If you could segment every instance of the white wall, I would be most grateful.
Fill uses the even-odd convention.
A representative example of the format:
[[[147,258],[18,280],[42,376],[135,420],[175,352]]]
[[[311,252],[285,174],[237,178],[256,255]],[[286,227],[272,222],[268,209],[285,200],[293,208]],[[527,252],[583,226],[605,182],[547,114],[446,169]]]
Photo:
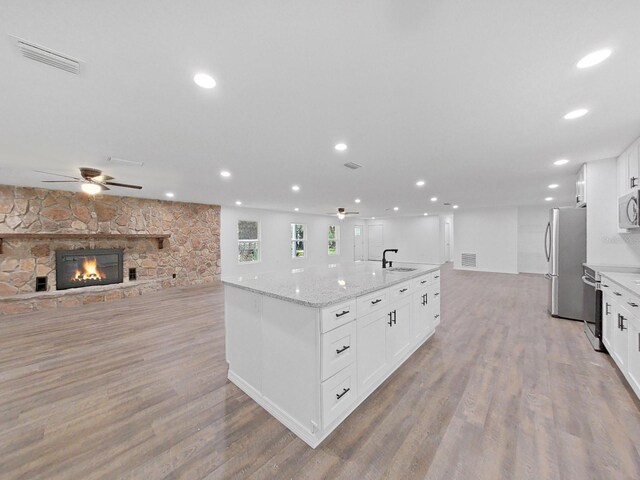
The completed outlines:
[[[341,222],[335,217],[320,215],[313,215],[245,208],[221,207],[221,248],[222,276],[247,274],[259,272],[297,268],[308,266],[353,261],[353,225],[364,222],[347,218]],[[253,264],[238,264],[238,237],[237,226],[238,220],[260,221],[261,235],[261,262]],[[307,258],[291,258],[290,223],[301,223],[307,225]],[[340,255],[328,256],[327,236],[329,225],[340,225]]]
[[[509,273],[518,273],[518,209],[514,207],[499,207],[495,208],[489,208],[457,211],[454,215],[454,269],[466,269],[461,266],[461,253],[475,253],[477,257],[477,267],[469,270]]]
[[[616,159],[606,159],[587,163],[587,262],[599,265],[615,265],[640,266],[640,232],[630,233],[618,233],[618,210],[617,177]]]
[[[518,271],[522,273],[538,273],[542,274],[547,273],[547,263],[544,251],[544,242],[546,227],[549,220],[549,211],[551,206],[542,205],[544,206],[532,206],[518,207]]]
[[[384,249],[396,248],[399,250],[397,254],[393,253],[389,254],[388,258],[394,261],[438,264],[442,263],[442,253],[443,249],[440,228],[440,216],[421,216],[417,217],[407,217],[367,220],[367,234],[370,225],[381,225],[383,229],[383,241]]]

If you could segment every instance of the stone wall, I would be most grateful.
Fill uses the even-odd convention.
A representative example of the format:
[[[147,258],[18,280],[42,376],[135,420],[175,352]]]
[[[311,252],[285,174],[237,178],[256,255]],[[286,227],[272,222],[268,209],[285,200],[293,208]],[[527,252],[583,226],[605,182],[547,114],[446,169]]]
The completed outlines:
[[[94,239],[48,240],[19,239],[5,240],[0,258],[0,314],[15,313],[110,300],[173,286],[195,285],[213,281],[220,276],[220,206],[195,204],[102,195],[94,197],[79,193],[8,186],[0,186],[0,233],[124,233],[170,234],[162,249],[158,249],[158,242],[151,239],[105,240]],[[91,287],[62,291],[55,295],[55,251],[83,248],[124,248],[124,283],[117,287]],[[35,280],[38,275],[48,277],[49,292],[35,292]],[[128,282],[128,270],[131,266],[136,268],[138,281]]]

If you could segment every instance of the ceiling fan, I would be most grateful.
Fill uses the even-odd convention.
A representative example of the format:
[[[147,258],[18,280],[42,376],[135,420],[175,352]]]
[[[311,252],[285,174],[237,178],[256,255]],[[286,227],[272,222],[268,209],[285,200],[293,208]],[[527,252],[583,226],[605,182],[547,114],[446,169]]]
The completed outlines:
[[[340,206],[337,210],[337,216],[339,220],[343,220],[344,219],[346,215],[357,215],[360,213],[358,212],[349,212],[345,211],[345,208],[341,207]],[[328,213],[328,215],[334,215],[334,213]]]
[[[36,170],[36,172],[72,179],[70,180],[44,180],[43,183],[80,183],[82,191],[91,195],[95,195],[103,191],[110,190],[109,186],[138,189],[142,189],[142,187],[137,185],[126,184],[110,181],[115,178],[105,174],[100,170],[92,168],[82,167],[80,171],[81,178]]]

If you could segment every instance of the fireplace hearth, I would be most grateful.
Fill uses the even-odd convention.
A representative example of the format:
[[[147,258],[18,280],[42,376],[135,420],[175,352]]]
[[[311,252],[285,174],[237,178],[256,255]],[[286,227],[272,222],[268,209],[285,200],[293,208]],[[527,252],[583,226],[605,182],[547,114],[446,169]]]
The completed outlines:
[[[60,290],[98,285],[104,285],[123,282],[123,249],[81,249],[79,250],[62,250],[56,251],[56,289]]]

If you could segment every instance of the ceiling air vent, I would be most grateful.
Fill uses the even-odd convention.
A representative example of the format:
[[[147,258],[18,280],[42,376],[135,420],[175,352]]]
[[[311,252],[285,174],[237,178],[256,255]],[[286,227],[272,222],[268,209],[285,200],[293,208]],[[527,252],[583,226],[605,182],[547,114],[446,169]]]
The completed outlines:
[[[461,256],[461,266],[464,267],[476,268],[476,254],[474,253],[462,253]]]
[[[19,48],[23,57],[72,73],[79,74],[81,60],[76,59],[67,55],[56,52],[48,48],[40,46],[30,42],[14,37],[17,41],[18,48]]]
[[[357,169],[362,168],[362,165],[358,164],[354,162],[347,162],[349,163],[345,163],[344,166],[350,169]]]

